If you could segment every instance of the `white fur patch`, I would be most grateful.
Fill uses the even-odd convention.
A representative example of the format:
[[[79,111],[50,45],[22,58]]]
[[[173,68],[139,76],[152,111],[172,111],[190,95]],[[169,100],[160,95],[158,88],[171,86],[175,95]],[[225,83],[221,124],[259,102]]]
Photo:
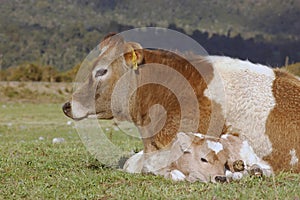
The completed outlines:
[[[199,133],[194,133],[195,136],[201,138],[199,139],[204,139],[204,135]]]
[[[136,154],[135,154],[126,161],[123,167],[123,170],[129,173],[141,173],[141,172],[143,165],[144,156],[143,155],[143,151],[141,151]]]
[[[177,170],[172,170],[170,173],[172,180],[177,181],[183,181],[186,177],[181,171]]]
[[[258,64],[254,64],[248,61],[244,61],[221,56],[209,56],[207,59],[211,62],[214,68],[214,77],[203,94],[221,105],[223,114],[225,118],[227,126],[231,126],[233,129],[240,130],[240,137],[243,139],[247,139],[259,157],[262,157],[268,155],[272,152],[272,145],[268,137],[265,133],[266,127],[266,122],[269,114],[275,105],[275,99],[272,90],[273,82],[275,79],[275,74],[271,68]]]
[[[142,172],[148,173],[152,173],[156,174],[162,169],[166,167],[167,167],[170,162],[171,157],[171,153],[170,149],[163,149],[165,150],[161,150],[145,154],[145,158],[144,160]]]
[[[219,142],[215,142],[207,140],[207,142],[208,148],[209,148],[214,151],[215,151],[216,154],[222,150],[223,150],[223,145]]]
[[[220,137],[223,139],[227,139],[229,135],[230,134],[224,134]]]
[[[87,113],[88,113],[88,109],[86,108],[80,103],[74,100],[72,100],[71,104],[72,108],[72,112],[73,118],[79,118],[86,117]]]
[[[101,49],[101,53],[98,55],[100,56],[107,51],[108,47],[109,46],[105,46]]]
[[[271,170],[271,168],[267,163],[262,160],[257,156],[252,148],[248,143],[247,141],[243,141],[242,146],[240,150],[240,155],[242,159],[246,164],[247,166],[251,166],[255,164],[257,164],[260,168],[268,170]]]
[[[251,146],[249,145],[247,141],[243,141],[242,146],[240,150],[240,155],[242,159],[243,160],[247,163],[246,164],[250,165],[257,164],[259,162],[259,158],[257,156],[254,152]]]
[[[292,166],[296,165],[299,161],[298,156],[297,158],[295,149],[291,149],[289,153],[290,153],[291,157],[290,165]]]
[[[226,170],[225,173],[226,178],[228,178],[228,179],[232,178],[233,174],[230,170]]]
[[[243,174],[240,172],[233,172],[232,175],[232,179],[235,180],[241,180],[239,179],[243,178]]]

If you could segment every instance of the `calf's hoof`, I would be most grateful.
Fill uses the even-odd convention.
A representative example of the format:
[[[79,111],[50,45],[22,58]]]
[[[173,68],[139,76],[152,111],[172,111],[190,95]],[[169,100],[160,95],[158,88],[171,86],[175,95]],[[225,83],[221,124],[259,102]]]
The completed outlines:
[[[245,166],[243,161],[241,160],[236,160],[238,161],[234,161],[233,164],[233,168],[235,172],[240,172],[245,170]]]
[[[261,168],[257,165],[255,164],[256,165],[252,165],[250,168],[249,172],[250,176],[261,177],[263,176],[263,172]]]
[[[227,182],[227,178],[224,176],[216,176],[215,179],[216,182],[222,183]]]

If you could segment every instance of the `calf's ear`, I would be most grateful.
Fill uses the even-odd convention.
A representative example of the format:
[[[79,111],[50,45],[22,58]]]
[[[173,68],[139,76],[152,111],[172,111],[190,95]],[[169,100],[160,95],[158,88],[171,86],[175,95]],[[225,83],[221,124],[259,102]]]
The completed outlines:
[[[227,150],[225,149],[226,150],[221,150],[217,155],[218,159],[222,164],[223,162],[225,166],[226,162],[228,165],[229,154]]]
[[[138,65],[140,65],[143,61],[144,57],[142,48],[140,44],[132,42],[128,42],[125,47],[125,52],[124,56],[126,63],[127,66],[136,70],[138,69]]]
[[[192,138],[188,135],[186,133],[180,132],[177,135],[177,140],[179,145],[182,152],[191,152]]]

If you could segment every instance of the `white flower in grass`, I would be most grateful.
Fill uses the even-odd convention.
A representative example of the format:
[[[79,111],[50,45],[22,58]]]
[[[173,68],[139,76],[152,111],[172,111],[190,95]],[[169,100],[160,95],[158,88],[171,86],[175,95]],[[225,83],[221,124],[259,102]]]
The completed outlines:
[[[41,141],[45,140],[45,138],[41,136],[39,138],[40,142]]]
[[[53,138],[52,142],[53,144],[64,143],[65,141],[65,139],[63,138]]]

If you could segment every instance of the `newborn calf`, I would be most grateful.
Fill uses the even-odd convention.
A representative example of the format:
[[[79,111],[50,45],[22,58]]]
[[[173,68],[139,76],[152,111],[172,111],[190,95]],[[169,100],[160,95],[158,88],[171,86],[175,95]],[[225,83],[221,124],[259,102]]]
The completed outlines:
[[[222,182],[239,179],[250,172],[250,174],[257,175],[262,174],[269,176],[273,173],[271,168],[266,162],[262,160],[254,153],[253,149],[249,146],[247,141],[243,141],[237,136],[227,134],[219,138],[212,137],[196,133],[185,133],[179,132],[170,146],[162,150],[146,154],[140,152],[128,159],[124,166],[125,171],[133,173],[151,173],[157,175],[161,175],[176,181],[185,180],[192,182],[198,181],[207,182]]]

